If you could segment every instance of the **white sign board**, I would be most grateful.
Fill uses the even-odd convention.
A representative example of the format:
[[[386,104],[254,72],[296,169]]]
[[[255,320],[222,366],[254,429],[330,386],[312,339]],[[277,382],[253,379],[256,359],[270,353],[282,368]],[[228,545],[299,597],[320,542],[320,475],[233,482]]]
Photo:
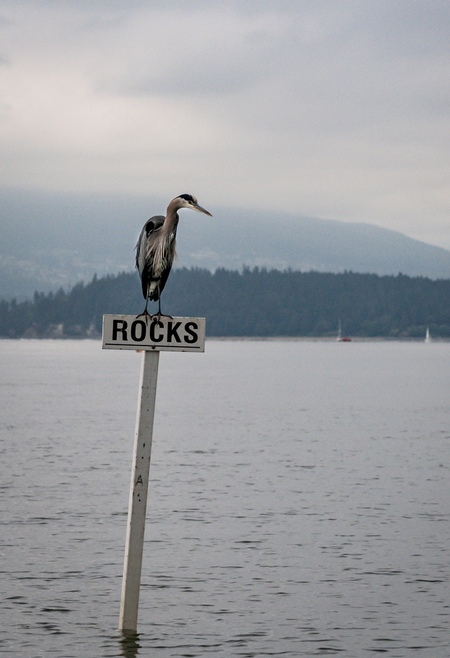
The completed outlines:
[[[103,315],[103,349],[163,351],[204,352],[205,336],[205,318],[188,318],[163,316],[159,319],[146,316],[112,315]]]

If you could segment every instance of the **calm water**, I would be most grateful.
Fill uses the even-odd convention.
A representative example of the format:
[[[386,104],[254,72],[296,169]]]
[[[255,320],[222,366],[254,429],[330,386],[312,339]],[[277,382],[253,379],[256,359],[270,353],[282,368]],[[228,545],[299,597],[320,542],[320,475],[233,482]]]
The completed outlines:
[[[103,350],[96,341],[0,341],[1,387],[1,485],[2,493],[0,654],[25,658],[236,656],[322,656],[338,654],[351,658],[380,653],[393,657],[447,658],[450,654],[449,543],[450,343],[377,343],[208,341],[205,354],[161,354],[138,636],[124,639],[117,630],[129,484],[141,354]]]

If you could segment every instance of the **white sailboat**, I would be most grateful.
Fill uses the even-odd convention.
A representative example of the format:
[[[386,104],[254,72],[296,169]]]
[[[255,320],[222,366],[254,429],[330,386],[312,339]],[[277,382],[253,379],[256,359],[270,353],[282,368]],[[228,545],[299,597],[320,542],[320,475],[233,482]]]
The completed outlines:
[[[429,329],[427,326],[426,333],[426,334],[424,342],[426,343],[430,343],[431,342],[430,331],[429,333]]]
[[[341,323],[341,321],[339,320],[337,340],[339,342],[351,342],[351,338],[347,336],[342,336]]]

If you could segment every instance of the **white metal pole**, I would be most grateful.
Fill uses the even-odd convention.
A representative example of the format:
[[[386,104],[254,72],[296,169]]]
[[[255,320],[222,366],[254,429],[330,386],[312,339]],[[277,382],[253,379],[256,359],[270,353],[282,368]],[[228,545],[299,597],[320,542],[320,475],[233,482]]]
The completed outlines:
[[[148,486],[156,393],[159,356],[159,351],[144,351],[141,369],[140,386],[134,444],[129,504],[120,612],[119,629],[125,631],[137,631],[137,623],[140,587]]]

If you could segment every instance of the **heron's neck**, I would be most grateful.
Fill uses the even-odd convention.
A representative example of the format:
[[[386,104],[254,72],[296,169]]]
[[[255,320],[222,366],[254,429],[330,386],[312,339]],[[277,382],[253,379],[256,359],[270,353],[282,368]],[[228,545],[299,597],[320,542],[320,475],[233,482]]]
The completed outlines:
[[[178,213],[175,213],[171,215],[166,217],[165,221],[162,228],[162,232],[167,235],[176,231],[177,226],[179,221],[179,218]]]
[[[179,216],[176,208],[173,207],[173,201],[167,206],[166,217],[162,229],[164,234],[169,234],[176,230],[179,220]]]

